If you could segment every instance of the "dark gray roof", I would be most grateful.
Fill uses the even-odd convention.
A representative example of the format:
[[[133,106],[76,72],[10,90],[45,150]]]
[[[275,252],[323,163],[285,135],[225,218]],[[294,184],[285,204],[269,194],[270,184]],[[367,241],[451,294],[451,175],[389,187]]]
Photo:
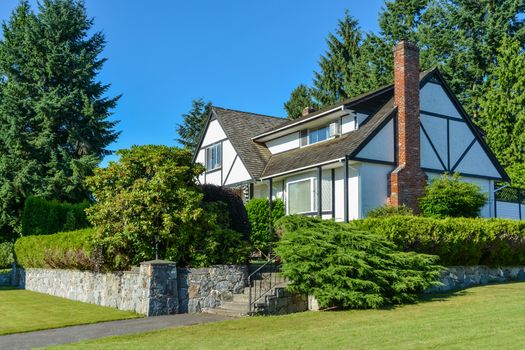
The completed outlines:
[[[255,179],[259,178],[263,171],[271,155],[268,149],[264,145],[251,141],[253,137],[282,123],[287,121],[287,119],[246,112],[216,107],[212,107],[212,114],[217,119],[251,176]]]
[[[345,134],[338,138],[303,148],[299,148],[285,152],[273,155],[270,159],[261,177],[266,177],[286,172],[295,169],[303,168],[324,162],[343,158],[347,155],[353,156],[365,142],[375,134],[395,113],[396,109],[392,97],[377,113],[370,117],[356,130]]]

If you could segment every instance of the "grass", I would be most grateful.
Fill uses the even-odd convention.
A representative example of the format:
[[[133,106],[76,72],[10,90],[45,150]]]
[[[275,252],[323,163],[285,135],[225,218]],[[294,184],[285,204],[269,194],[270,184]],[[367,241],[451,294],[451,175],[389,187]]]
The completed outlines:
[[[39,293],[23,290],[0,287],[0,335],[76,325],[123,319],[135,318],[140,316],[134,313],[70,300]]]
[[[106,338],[61,346],[52,349],[188,349],[377,349],[490,349],[525,348],[525,333],[523,329],[525,322],[525,283],[514,283],[473,288],[459,293],[431,297],[417,304],[381,310],[359,310],[339,312],[308,312],[283,316],[246,318],[212,324],[198,325],[124,336]]]

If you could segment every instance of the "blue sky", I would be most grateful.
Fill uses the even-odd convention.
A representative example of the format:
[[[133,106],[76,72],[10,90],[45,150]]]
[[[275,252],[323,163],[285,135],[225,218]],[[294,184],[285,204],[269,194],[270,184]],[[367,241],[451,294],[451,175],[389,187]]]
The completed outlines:
[[[112,84],[109,95],[124,94],[112,118],[122,121],[117,127],[122,133],[118,141],[109,147],[114,150],[129,147],[134,144],[155,144],[176,145],[176,124],[181,121],[181,115],[189,110],[193,98],[203,97],[218,106],[284,117],[283,103],[287,100],[292,89],[300,83],[310,83],[320,55],[326,48],[325,40],[327,33],[335,30],[338,19],[343,17],[345,9],[358,19],[364,31],[377,31],[377,17],[384,0],[316,1],[312,0],[292,1],[275,0],[255,1],[237,0],[233,1],[113,0],[85,0],[89,15],[95,18],[95,29],[104,31],[108,43],[103,55],[109,59],[99,77],[103,82]],[[6,21],[19,0],[0,0],[0,21]]]

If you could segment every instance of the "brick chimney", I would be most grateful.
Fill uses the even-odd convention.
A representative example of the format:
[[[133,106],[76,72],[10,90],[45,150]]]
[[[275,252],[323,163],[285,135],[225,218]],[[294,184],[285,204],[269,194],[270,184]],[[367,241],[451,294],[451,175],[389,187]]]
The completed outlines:
[[[312,107],[308,106],[309,107],[305,107],[302,112],[302,116],[305,116],[316,111],[316,109]]]
[[[419,212],[418,198],[423,195],[427,178],[420,166],[420,133],[419,100],[419,50],[417,46],[406,41],[401,41],[394,48],[394,98],[397,109],[397,128],[396,132],[397,144],[397,166],[390,175],[390,185],[389,204],[396,206],[404,204],[412,208],[415,212]]]

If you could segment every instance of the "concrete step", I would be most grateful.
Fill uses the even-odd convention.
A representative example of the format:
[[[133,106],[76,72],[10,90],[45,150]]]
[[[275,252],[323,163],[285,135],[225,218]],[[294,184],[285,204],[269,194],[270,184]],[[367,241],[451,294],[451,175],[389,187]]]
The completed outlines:
[[[226,316],[233,317],[247,316],[248,314],[247,310],[245,311],[233,310],[227,309],[220,307],[216,308],[203,310],[203,312],[213,314]]]
[[[238,311],[243,312],[248,312],[249,310],[249,306],[247,302],[237,302],[234,301],[230,302],[222,302],[220,308]]]

